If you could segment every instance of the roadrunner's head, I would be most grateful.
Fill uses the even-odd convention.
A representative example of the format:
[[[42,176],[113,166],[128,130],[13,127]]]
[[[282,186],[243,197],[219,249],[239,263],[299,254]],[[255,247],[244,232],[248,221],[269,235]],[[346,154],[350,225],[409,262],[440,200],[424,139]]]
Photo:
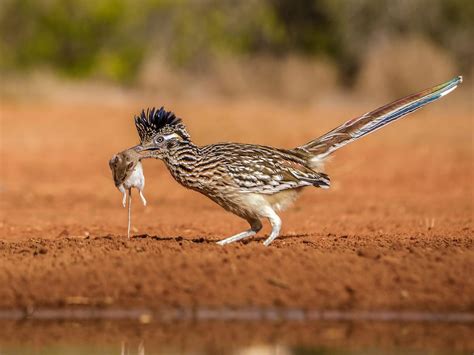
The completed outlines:
[[[140,115],[135,117],[135,125],[139,134],[141,143],[136,147],[136,151],[140,154],[142,158],[155,158],[162,159],[170,149],[183,142],[190,142],[190,136],[180,118],[176,117],[174,113],[170,111],[166,111],[162,106],[158,111],[154,108],[143,110]]]

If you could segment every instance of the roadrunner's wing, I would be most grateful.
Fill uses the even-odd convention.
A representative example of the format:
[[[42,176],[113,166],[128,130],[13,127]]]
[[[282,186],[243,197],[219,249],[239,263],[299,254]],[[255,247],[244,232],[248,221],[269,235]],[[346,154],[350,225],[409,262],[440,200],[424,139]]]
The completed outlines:
[[[312,186],[328,188],[330,184],[329,178],[326,174],[317,172],[308,167],[306,159],[291,151],[262,146],[232,143],[214,145],[213,150],[213,154],[220,156],[223,160],[227,174],[232,180],[234,184],[242,193],[251,192],[255,193],[272,194],[280,191],[307,186]]]
[[[321,161],[336,150],[351,142],[379,129],[384,126],[446,95],[455,89],[462,81],[462,77],[459,76],[445,83],[395,101],[359,117],[350,120],[338,127],[318,138],[307,143],[299,148],[309,151],[314,157],[313,159]]]

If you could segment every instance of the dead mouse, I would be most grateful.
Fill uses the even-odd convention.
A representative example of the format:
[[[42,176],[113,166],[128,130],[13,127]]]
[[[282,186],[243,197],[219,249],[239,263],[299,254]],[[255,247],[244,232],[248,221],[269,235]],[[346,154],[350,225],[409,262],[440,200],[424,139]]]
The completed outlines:
[[[139,159],[139,155],[132,150],[127,150],[113,156],[109,162],[109,165],[111,169],[115,185],[123,195],[122,203],[125,208],[126,204],[126,196],[127,190],[129,195],[128,224],[128,238],[130,238],[131,216],[131,194],[132,188],[138,188],[141,200],[146,207],[146,200],[143,194],[143,191],[145,183],[145,179],[142,165]]]

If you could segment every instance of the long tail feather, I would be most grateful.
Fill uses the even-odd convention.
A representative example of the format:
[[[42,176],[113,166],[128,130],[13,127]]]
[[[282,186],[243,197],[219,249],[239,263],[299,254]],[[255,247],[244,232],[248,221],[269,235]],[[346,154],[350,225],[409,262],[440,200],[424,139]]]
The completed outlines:
[[[314,159],[321,161],[336,150],[349,143],[377,130],[386,125],[446,95],[455,89],[462,81],[462,77],[459,76],[449,81],[434,87],[400,99],[361,116],[350,120],[320,137],[307,143],[299,148],[310,151],[314,155]]]

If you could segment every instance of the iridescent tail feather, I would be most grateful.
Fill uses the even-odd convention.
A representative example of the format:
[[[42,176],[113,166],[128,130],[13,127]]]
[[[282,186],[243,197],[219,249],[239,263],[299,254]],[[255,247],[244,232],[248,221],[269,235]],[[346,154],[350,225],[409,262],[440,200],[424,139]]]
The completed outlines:
[[[386,125],[446,95],[455,89],[462,81],[462,77],[459,76],[447,82],[439,85],[408,96],[388,104],[361,116],[350,120],[318,138],[307,143],[299,148],[304,149],[314,154],[314,161],[322,161],[328,156],[336,150],[349,143],[377,130]]]

